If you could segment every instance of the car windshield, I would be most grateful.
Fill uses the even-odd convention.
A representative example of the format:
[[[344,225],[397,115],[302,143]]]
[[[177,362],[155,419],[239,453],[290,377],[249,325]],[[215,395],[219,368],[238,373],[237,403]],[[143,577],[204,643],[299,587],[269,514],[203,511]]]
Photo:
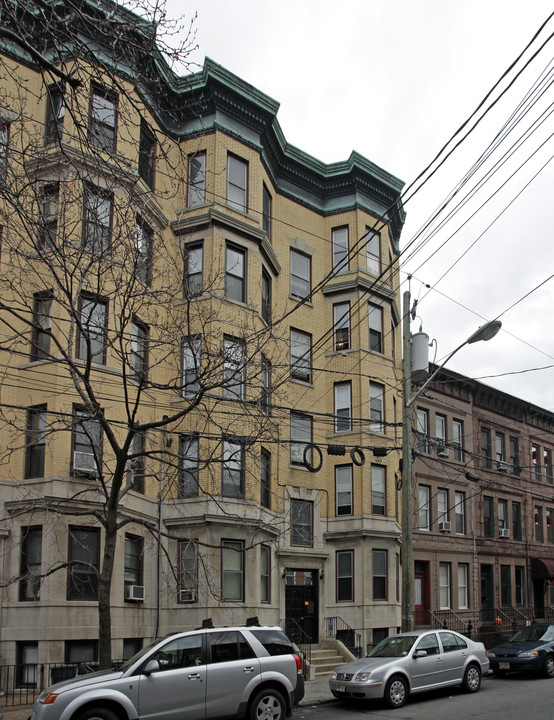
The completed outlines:
[[[513,642],[539,642],[537,641],[548,642],[554,640],[554,624],[549,625],[531,626],[519,629],[512,637],[510,641]]]
[[[367,657],[401,657],[406,656],[414,644],[418,636],[394,636],[385,639],[377,645],[368,653]]]

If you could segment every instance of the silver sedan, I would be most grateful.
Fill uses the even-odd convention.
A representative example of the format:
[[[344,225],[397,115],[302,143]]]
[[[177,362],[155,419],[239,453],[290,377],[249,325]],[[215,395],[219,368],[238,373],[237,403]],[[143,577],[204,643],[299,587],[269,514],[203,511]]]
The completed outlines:
[[[409,694],[459,684],[468,692],[477,692],[481,684],[481,677],[490,670],[485,646],[451,630],[425,630],[405,633],[388,637],[373,648],[367,656],[336,668],[329,681],[331,692],[335,697],[346,700],[383,699],[389,707],[397,708],[405,704]]]

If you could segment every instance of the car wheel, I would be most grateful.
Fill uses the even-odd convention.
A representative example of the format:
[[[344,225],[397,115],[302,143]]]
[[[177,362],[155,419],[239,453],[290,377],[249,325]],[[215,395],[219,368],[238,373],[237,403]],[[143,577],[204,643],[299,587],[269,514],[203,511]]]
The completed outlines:
[[[394,708],[398,708],[404,705],[407,700],[409,692],[407,682],[405,679],[400,676],[393,676],[387,683],[384,696],[385,703],[390,707]]]
[[[474,693],[478,691],[480,687],[481,683],[481,672],[478,666],[472,663],[466,670],[464,676],[462,684],[463,689],[467,692]]]
[[[112,711],[106,708],[102,707],[90,707],[79,715],[78,714],[77,720],[119,720],[118,716]]]
[[[554,678],[554,655],[547,655],[544,662],[543,669],[543,673],[545,677],[550,678]]]
[[[259,692],[254,696],[250,704],[249,715],[249,720],[284,720],[286,712],[286,708],[284,699],[281,693],[274,689],[270,688]]]

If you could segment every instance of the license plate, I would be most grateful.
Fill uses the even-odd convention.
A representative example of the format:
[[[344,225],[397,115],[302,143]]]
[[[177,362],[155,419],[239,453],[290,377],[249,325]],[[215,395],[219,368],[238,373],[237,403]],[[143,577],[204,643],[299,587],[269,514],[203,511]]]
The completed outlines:
[[[499,669],[504,670],[509,670],[510,668],[510,663],[508,662],[499,662]]]
[[[337,687],[337,691],[340,692],[345,692],[345,684],[343,683],[338,683]]]

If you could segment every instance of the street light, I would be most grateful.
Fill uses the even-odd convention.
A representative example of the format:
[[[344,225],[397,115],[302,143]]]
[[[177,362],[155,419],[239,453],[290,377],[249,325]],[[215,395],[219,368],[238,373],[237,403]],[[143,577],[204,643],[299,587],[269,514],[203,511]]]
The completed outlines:
[[[414,625],[413,609],[414,605],[413,525],[412,508],[412,445],[411,422],[411,407],[415,400],[424,392],[454,354],[466,345],[481,341],[487,341],[493,338],[501,328],[501,322],[497,320],[490,321],[481,326],[467,339],[450,353],[444,361],[427,379],[413,395],[411,390],[412,354],[410,323],[410,290],[404,292],[403,301],[403,431],[402,456],[402,631],[413,631]]]

